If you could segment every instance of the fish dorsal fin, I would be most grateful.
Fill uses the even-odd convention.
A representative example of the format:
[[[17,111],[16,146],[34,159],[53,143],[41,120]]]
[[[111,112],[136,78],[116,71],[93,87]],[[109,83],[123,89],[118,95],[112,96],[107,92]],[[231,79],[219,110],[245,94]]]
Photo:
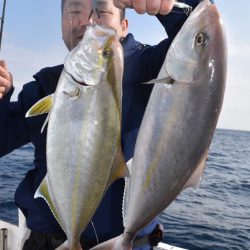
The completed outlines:
[[[125,161],[124,156],[121,149],[119,149],[116,154],[115,159],[113,165],[113,170],[111,174],[111,177],[109,181],[109,185],[110,185],[116,180],[120,178],[122,178],[126,176],[129,176],[130,174]]]
[[[47,113],[50,111],[53,103],[53,94],[52,94],[43,98],[34,104],[27,112],[25,116],[26,117],[31,117]]]
[[[191,187],[195,190],[197,190],[199,187],[201,182],[205,167],[208,153],[208,151],[206,151],[206,152],[202,158],[194,172],[188,180],[183,188],[183,190],[189,187]]]
[[[45,177],[39,186],[36,192],[35,193],[34,198],[43,198],[47,203],[51,211],[58,222],[62,228],[63,230],[65,229],[61,226],[63,225],[59,215],[57,211],[53,201],[50,194],[48,185],[47,176],[45,176]]]
[[[125,177],[125,184],[123,198],[122,210],[123,220],[123,225],[125,228],[126,224],[127,213],[129,201],[130,186],[130,182],[131,178],[129,177]],[[131,158],[126,164],[128,168],[130,173],[132,173],[133,158]]]

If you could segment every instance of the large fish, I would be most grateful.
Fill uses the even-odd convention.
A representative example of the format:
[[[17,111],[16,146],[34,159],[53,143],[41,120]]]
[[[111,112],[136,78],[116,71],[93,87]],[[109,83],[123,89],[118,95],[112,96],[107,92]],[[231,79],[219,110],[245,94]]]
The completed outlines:
[[[90,221],[100,202],[106,189],[112,181],[126,173],[125,164],[121,152],[120,140],[121,130],[121,108],[123,61],[123,51],[115,31],[112,29],[97,25],[91,25],[87,29],[82,40],[75,49],[70,52],[65,61],[64,67],[54,96],[50,96],[43,99],[36,104],[28,111],[27,116],[36,115],[48,111],[52,105],[48,118],[47,141],[47,174],[34,197],[44,197],[67,236],[68,241],[64,245],[66,249],[76,250],[81,249],[79,240],[82,232]]]
[[[210,143],[215,129],[222,105],[224,93],[226,74],[227,54],[225,36],[220,17],[215,5],[205,0],[200,3],[187,20],[173,42],[167,54],[166,59],[157,79],[149,100],[140,129],[137,140],[129,183],[126,187],[124,210],[124,223],[125,229],[123,234],[92,249],[131,249],[133,245],[133,240],[139,230],[146,225],[170,204],[183,189],[189,186],[194,186],[201,180]]]

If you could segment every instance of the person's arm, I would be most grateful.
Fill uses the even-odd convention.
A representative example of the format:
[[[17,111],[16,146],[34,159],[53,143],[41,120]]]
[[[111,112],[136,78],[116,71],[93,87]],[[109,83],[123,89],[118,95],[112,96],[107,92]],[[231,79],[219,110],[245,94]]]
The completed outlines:
[[[157,17],[163,26],[164,27],[169,39],[173,40],[176,35],[179,31],[184,23],[188,17],[189,12],[188,14],[187,10],[174,7],[171,12],[167,15],[162,15],[158,14]],[[193,10],[202,0],[186,0],[185,3],[190,6],[191,6]]]
[[[0,157],[9,153],[15,149],[29,142],[27,134],[27,125],[25,121],[24,112],[22,106],[22,93],[20,93],[18,102],[10,102],[10,99],[14,90],[12,83],[12,78],[10,73],[8,73],[7,68],[5,62],[3,65],[2,60],[0,67],[0,127]]]

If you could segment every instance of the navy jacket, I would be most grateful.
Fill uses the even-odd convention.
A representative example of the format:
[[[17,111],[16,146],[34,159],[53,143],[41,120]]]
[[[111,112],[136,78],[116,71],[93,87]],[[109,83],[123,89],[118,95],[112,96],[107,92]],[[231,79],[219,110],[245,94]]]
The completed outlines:
[[[35,150],[34,155],[34,168],[29,171],[18,187],[15,194],[15,201],[17,205],[23,212],[27,220],[27,226],[32,230],[41,232],[54,233],[61,232],[62,230],[51,213],[45,201],[42,198],[34,199],[34,194],[46,173],[46,130],[41,134],[41,128],[47,115],[43,115],[30,118],[25,118],[26,111],[35,103],[43,97],[54,92],[60,75],[64,65],[57,66],[43,69],[34,76],[35,80],[24,85],[23,89],[19,94],[17,102],[10,102],[10,98],[13,92],[13,88],[0,102],[0,157],[30,142],[34,145]],[[133,36],[130,33],[122,42],[125,60],[123,86],[122,141],[122,148],[127,162],[133,155],[136,138],[149,97],[152,89],[152,85],[145,85],[140,83],[156,78],[164,60],[167,51],[170,45],[172,40],[188,16],[178,9],[178,13],[173,12],[166,16],[158,16],[158,18],[167,31],[169,39],[167,38],[155,46],[146,46],[134,40]],[[98,235],[100,242],[123,233],[122,218],[122,201],[124,185],[124,180],[120,179],[115,182],[109,189],[94,216],[92,220]],[[95,235],[91,223],[84,232],[85,237],[91,240],[95,240]],[[141,235],[150,233],[156,225],[156,220],[140,232]],[[185,1],[194,6],[200,1],[196,0]]]

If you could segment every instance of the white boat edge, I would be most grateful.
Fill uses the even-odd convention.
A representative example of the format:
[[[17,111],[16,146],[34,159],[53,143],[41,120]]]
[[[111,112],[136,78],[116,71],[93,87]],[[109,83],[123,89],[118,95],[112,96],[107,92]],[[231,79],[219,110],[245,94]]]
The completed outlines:
[[[30,232],[26,225],[26,221],[25,217],[21,211],[22,210],[18,210],[18,214],[19,224],[18,226],[4,221],[0,220],[0,249],[7,250],[21,250],[26,239],[28,239]]]
[[[25,218],[21,211],[19,209],[18,214],[19,220],[19,224],[18,226],[4,221],[0,220],[0,249],[7,250],[22,250],[23,245],[25,241],[29,236],[30,235],[30,231],[27,227]],[[160,242],[157,247],[154,247],[154,250],[186,250],[183,248],[181,248],[169,245],[165,243]]]

